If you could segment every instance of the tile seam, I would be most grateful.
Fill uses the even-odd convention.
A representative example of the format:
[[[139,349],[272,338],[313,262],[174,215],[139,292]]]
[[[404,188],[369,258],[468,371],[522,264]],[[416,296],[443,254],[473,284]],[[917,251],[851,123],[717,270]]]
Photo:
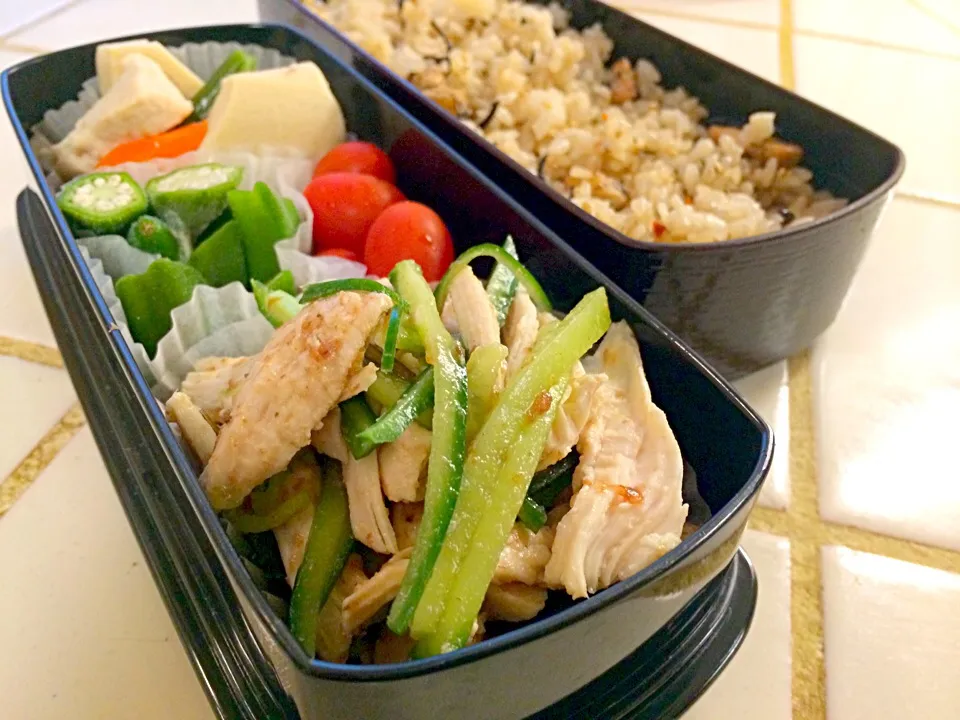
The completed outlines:
[[[71,9],[82,4],[86,0],[72,0],[49,11],[0,35],[0,42],[5,41],[28,30],[35,28]]]
[[[780,25],[764,22],[703,15],[696,13],[635,4],[620,0],[613,3],[619,8],[629,12],[645,14],[652,17],[660,17],[699,22],[713,25],[768,32],[778,32]],[[854,36],[849,36],[824,30],[792,27],[793,37],[808,37],[923,56],[955,62],[960,62],[960,53],[923,48]]]
[[[819,516],[813,423],[810,351],[806,350],[788,361],[789,384],[791,496],[788,517],[790,548],[792,664],[793,679],[792,683],[793,717],[808,720],[824,720],[826,716],[826,681],[823,654],[824,649],[820,546],[819,540],[822,533],[822,523]]]
[[[906,0],[906,3],[931,19],[941,26],[946,28],[953,33],[960,36],[960,26],[949,18],[943,15],[938,11],[931,8],[919,0]]]
[[[59,453],[86,423],[80,404],[75,402],[71,407],[51,429],[38,442],[11,473],[0,485],[0,519],[8,511],[50,464]]]

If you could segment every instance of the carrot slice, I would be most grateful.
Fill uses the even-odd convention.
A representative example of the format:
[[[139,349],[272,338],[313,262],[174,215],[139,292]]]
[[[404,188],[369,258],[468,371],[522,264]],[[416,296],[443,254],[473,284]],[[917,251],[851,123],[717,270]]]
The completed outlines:
[[[159,158],[170,158],[179,156],[197,149],[200,145],[207,131],[207,121],[204,120],[179,127],[169,131],[124,143],[114,148],[101,158],[96,167],[110,167],[129,162],[144,162]]]

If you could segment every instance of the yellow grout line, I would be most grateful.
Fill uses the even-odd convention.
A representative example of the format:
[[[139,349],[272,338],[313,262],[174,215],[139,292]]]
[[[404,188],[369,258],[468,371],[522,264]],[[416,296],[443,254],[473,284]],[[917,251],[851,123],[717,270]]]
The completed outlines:
[[[750,529],[775,535],[787,537],[789,534],[789,517],[787,512],[758,506],[755,506],[751,512],[748,525]]]
[[[29,44],[24,44],[0,39],[0,50],[12,52],[32,54],[45,54],[53,51],[49,49]]]
[[[63,361],[58,349],[39,344],[12,338],[0,337],[0,356],[7,356],[16,357],[24,360],[58,368],[63,368]]]
[[[919,0],[906,0],[907,3],[937,23],[945,27],[955,34],[960,35],[960,24],[958,24],[951,19],[943,15],[938,11],[927,6]]]
[[[922,544],[853,527],[824,523],[820,530],[819,537],[821,545],[840,545],[859,551],[883,556],[953,573],[960,574],[960,552]]]
[[[817,496],[810,359],[810,351],[805,351],[788,362],[789,382],[791,501],[786,521],[789,529],[791,568],[791,613],[793,681],[793,716],[807,720],[822,720],[825,716],[825,671],[823,661],[823,635],[820,546],[818,540],[821,526]]]
[[[910,200],[910,201],[942,207],[956,210],[960,210],[960,198],[956,198],[948,196],[922,192],[908,191],[898,190],[895,191],[895,198]]]
[[[76,402],[61,419],[53,426],[4,481],[0,485],[0,518],[6,513],[67,443],[86,423],[80,404]]]
[[[778,31],[778,45],[780,68],[780,84],[791,91],[796,89],[794,62],[794,53],[793,40],[794,20],[792,4],[792,0],[780,0],[780,25]]]
[[[615,5],[624,10],[635,13],[641,13],[648,16],[693,21],[725,27],[773,32],[780,31],[780,26],[762,22],[703,15],[685,11],[646,6],[642,3],[619,0]],[[960,52],[955,53],[880,41],[862,37],[844,35],[828,31],[794,27],[792,31],[794,36],[809,37],[924,56],[951,61],[960,61]]]

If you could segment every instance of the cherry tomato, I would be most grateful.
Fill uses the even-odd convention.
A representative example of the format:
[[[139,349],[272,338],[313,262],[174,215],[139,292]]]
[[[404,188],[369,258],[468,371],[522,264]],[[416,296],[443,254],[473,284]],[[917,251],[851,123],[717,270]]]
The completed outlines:
[[[318,163],[313,173],[313,177],[336,172],[347,172],[364,174],[373,176],[392,184],[396,183],[396,173],[392,162],[385,152],[371,143],[357,141],[340,144],[328,152]]]
[[[384,278],[400,260],[411,259],[419,264],[428,283],[440,279],[454,259],[454,250],[451,235],[442,220],[433,210],[420,203],[405,201],[389,206],[374,222],[367,237],[364,259],[370,273]]]
[[[395,186],[371,176],[351,173],[332,173],[314,178],[303,191],[314,214],[313,225],[313,254],[317,254],[323,250],[337,248],[351,250],[359,256],[363,255],[366,236],[371,226],[385,208],[406,198]]]
[[[360,256],[356,253],[354,251],[343,248],[331,248],[317,253],[318,256],[327,256],[338,257],[359,263],[363,261]]]

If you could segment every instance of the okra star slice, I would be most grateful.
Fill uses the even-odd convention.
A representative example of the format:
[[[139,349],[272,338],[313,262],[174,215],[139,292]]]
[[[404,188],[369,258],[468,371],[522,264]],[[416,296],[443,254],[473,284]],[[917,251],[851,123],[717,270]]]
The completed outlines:
[[[238,186],[243,176],[243,168],[212,163],[199,165],[185,167],[152,179],[146,184],[146,194],[155,213],[175,230],[187,236],[191,242],[195,239],[227,209],[227,194]]]
[[[105,172],[81,176],[66,184],[57,197],[57,205],[72,223],[100,235],[122,233],[138,217],[146,212],[148,207],[147,197],[143,190],[127,172]]]

